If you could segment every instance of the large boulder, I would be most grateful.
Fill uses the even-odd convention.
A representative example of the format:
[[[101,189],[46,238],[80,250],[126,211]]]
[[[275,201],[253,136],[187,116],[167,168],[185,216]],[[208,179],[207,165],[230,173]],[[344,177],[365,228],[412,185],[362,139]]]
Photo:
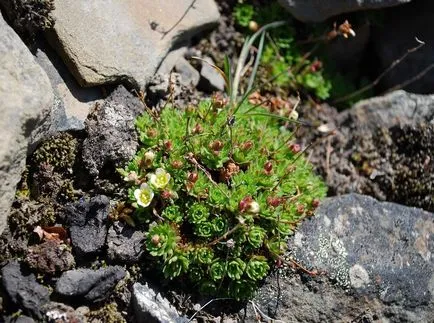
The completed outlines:
[[[410,2],[412,0],[366,0],[362,1],[358,0],[326,0],[328,1],[320,0],[278,0],[281,5],[285,8],[296,18],[302,21],[309,22],[318,22],[326,20],[328,18],[339,14],[361,10],[376,9],[398,5]]]
[[[4,230],[8,213],[15,194],[15,188],[21,177],[21,173],[24,169],[27,150],[28,140],[36,126],[41,122],[46,111],[52,106],[53,95],[50,83],[47,76],[37,63],[31,53],[18,36],[6,23],[0,13],[0,112],[1,116],[0,123],[0,232]]]
[[[69,1],[55,0],[55,9],[52,14],[56,22],[53,30],[49,36],[49,40],[61,55],[81,85],[89,86],[107,83],[126,82],[137,88],[144,88],[148,79],[152,77],[171,48],[176,43],[182,42],[196,33],[217,23],[219,18],[219,13],[216,5],[213,0],[203,0],[199,1],[183,0],[158,1],[150,0],[132,0],[127,3],[123,0],[115,0],[108,2],[104,0],[86,1],[88,0]]]
[[[299,265],[318,274],[312,276],[307,274],[295,275],[289,270],[281,269],[279,277],[273,276],[269,277],[252,303],[264,312],[286,322],[431,322],[434,309],[434,261],[433,256],[434,214],[392,203],[382,203],[370,197],[354,194],[326,199],[316,212],[316,216],[302,223],[298,231],[289,242],[291,254]],[[245,314],[247,322],[254,322],[255,312],[250,306]]]
[[[434,160],[433,156],[434,146],[434,95],[423,95],[411,94],[404,91],[397,91],[384,96],[370,99],[359,102],[351,109],[342,112],[326,125],[326,129],[335,129],[335,134],[325,139],[321,136],[314,137],[315,131],[306,132],[300,139],[305,146],[315,140],[316,144],[312,150],[311,159],[316,168],[326,180],[330,193],[339,195],[352,192],[369,195],[379,199],[422,208],[434,212]],[[327,117],[332,114],[327,111]]]

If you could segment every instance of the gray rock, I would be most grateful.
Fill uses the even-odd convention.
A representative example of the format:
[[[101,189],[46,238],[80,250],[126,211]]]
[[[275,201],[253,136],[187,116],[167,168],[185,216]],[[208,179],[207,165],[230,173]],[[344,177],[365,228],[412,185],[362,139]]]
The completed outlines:
[[[42,317],[41,312],[41,306],[49,301],[49,290],[37,282],[34,274],[29,274],[22,271],[20,264],[16,261],[11,261],[1,269],[2,279],[2,283],[5,290],[11,301],[21,309],[26,314],[39,319]]]
[[[134,124],[134,120],[139,114],[143,112],[143,106],[139,99],[135,97],[122,86],[119,86],[104,102],[102,105],[96,105],[86,121],[86,130],[88,135],[83,144],[83,161],[86,168],[93,177],[102,176],[105,171],[112,175],[116,167],[123,167],[124,163],[128,162],[135,153],[137,148],[137,136]]]
[[[173,69],[178,61],[179,60],[184,57],[188,50],[189,49],[185,46],[180,46],[180,47],[172,49],[166,56],[159,67],[156,73],[157,74],[169,74]]]
[[[53,45],[63,57],[70,69],[81,85],[90,86],[100,84],[126,81],[135,87],[143,89],[149,78],[153,76],[161,62],[175,43],[184,42],[194,34],[217,23],[219,18],[219,13],[216,5],[213,0],[203,0],[199,1],[183,0],[157,1],[149,0],[143,1],[135,0],[126,5],[123,0],[117,0],[109,2],[102,0],[92,1],[81,0],[73,2],[61,1],[56,1],[54,10],[52,14],[56,22],[49,39]]]
[[[144,237],[144,233],[133,228],[125,224],[119,222],[115,222],[109,229],[107,238],[108,256],[110,260],[130,264],[135,263],[139,261],[143,253]]]
[[[175,67],[175,71],[180,74],[181,78],[181,82],[183,85],[196,87],[199,83],[200,79],[200,74],[186,59],[182,57],[176,62]]]
[[[223,91],[225,86],[225,81],[221,74],[210,65],[205,62],[202,62],[200,73],[201,78],[197,88],[206,92]],[[213,60],[208,57],[204,57],[204,60],[212,64],[214,64]]]
[[[62,303],[53,302],[49,302],[43,306],[42,310],[49,322],[67,322],[82,323],[87,322],[87,318],[79,311],[69,306]]]
[[[92,198],[88,201],[83,198],[76,202],[65,206],[64,213],[69,229],[70,236],[73,249],[80,257],[91,256],[101,251],[102,248],[105,244],[108,229],[107,227],[107,223],[110,205],[109,199],[106,196],[100,195]]]
[[[179,316],[175,308],[170,304],[168,300],[162,297],[160,293],[156,293],[153,289],[149,288],[147,284],[143,285],[139,283],[135,283],[133,286],[133,304],[135,315],[136,323],[183,323],[188,322],[188,319]]]
[[[61,131],[69,131],[82,130],[86,127],[84,123],[91,108],[97,102],[101,103],[103,98],[103,94],[100,88],[95,87],[91,88],[82,88],[78,83],[57,54],[44,42],[39,42],[37,50],[35,54],[37,63],[42,67],[49,77],[55,97],[55,101],[51,110],[50,116],[46,120],[46,124],[41,128],[42,137]]]
[[[0,14],[0,112],[1,116],[0,127],[0,234],[6,225],[6,221],[15,193],[16,186],[24,169],[27,152],[28,140],[37,126],[43,119],[45,114],[52,105],[53,95],[49,81],[46,74],[35,61],[33,56],[18,36],[6,23]]]
[[[336,129],[334,135],[325,140],[318,137],[325,135],[317,133],[316,138],[312,136],[312,130],[300,139],[306,144],[318,139],[316,147],[312,151],[311,160],[321,175],[325,178],[331,194],[357,193],[370,195],[380,200],[393,201],[402,204],[419,207],[434,212],[434,160],[431,155],[434,148],[434,95],[422,95],[410,94],[403,91],[397,91],[388,95],[359,102],[352,108],[341,113],[327,124],[327,129]]]
[[[123,167],[125,163],[129,161],[136,152],[138,141],[134,123],[135,119],[144,109],[142,103],[122,86],[119,86],[104,102],[102,105],[96,105],[94,110],[90,113],[86,122],[86,130],[88,135],[84,142],[82,156],[84,164],[86,168],[92,176],[96,177],[98,176],[103,177],[105,171],[108,175],[112,175],[116,167]]]
[[[427,68],[433,64],[434,49],[432,45],[434,41],[434,33],[432,29],[425,27],[431,24],[434,17],[434,3],[431,1],[414,1],[409,4],[388,10],[380,26],[373,26],[372,35],[373,46],[375,54],[378,59],[377,63],[378,65],[377,75],[381,73],[410,49],[416,47],[418,44],[414,37],[416,37],[427,44],[415,52],[411,53],[388,73],[385,76],[380,83],[381,89],[386,90],[410,80],[415,77]],[[415,81],[404,87],[404,90],[416,93],[433,94],[434,74],[433,68],[429,72]]]
[[[254,300],[261,310],[286,322],[431,322],[434,309],[433,295],[434,263],[433,259],[434,215],[419,209],[406,207],[391,203],[383,203],[362,195],[351,194],[339,197],[326,199],[316,212],[316,216],[302,223],[299,229],[289,242],[291,253],[300,264],[311,270],[316,269],[319,274],[313,277],[305,274],[294,275],[282,270],[278,282],[276,276],[269,277]],[[254,312],[250,306],[247,310],[247,318],[253,318]]]
[[[362,1],[358,0],[330,0],[326,1],[320,0],[278,0],[278,2],[296,18],[305,22],[320,22],[325,20],[328,18],[339,14],[357,11],[361,10],[376,9],[404,4],[409,2],[412,0],[366,0]]]
[[[109,266],[98,270],[84,269],[71,270],[62,274],[62,275],[56,283],[55,292],[61,296],[68,298],[73,298],[81,303],[86,302],[96,303],[105,300],[111,293],[119,281],[125,277],[126,273],[122,267],[118,266]]]
[[[71,269],[75,264],[75,260],[70,250],[70,247],[65,244],[60,242],[57,240],[49,240],[40,244],[32,246],[28,248],[28,252],[25,260],[29,266],[43,273],[55,274],[57,272],[62,272],[66,270]]]

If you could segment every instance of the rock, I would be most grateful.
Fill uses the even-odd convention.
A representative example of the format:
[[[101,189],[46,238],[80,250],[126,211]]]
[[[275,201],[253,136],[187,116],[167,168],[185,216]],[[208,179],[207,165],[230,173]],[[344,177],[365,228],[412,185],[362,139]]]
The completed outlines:
[[[135,128],[135,118],[144,111],[142,103],[122,86],[119,86],[104,102],[102,105],[96,105],[86,121],[87,138],[84,140],[82,156],[83,161],[86,168],[92,176],[97,177],[112,176],[116,167],[123,167],[125,163],[129,161],[135,153],[138,145],[138,140]]]
[[[137,88],[144,89],[147,82],[154,74],[160,64],[174,44],[184,42],[195,34],[216,24],[219,18],[219,13],[214,1],[210,0],[197,1],[193,3],[189,0],[156,1],[148,0],[144,1],[134,0],[127,5],[121,0],[116,0],[109,3],[103,0],[92,1],[81,0],[72,2],[62,1],[55,1],[55,10],[51,13],[56,22],[53,30],[49,36],[49,40],[61,55],[81,85],[88,86],[109,83],[127,82]]]
[[[67,322],[80,323],[84,323],[88,321],[85,316],[77,309],[77,311],[73,308],[67,305],[60,303],[54,302],[50,302],[43,306],[42,310],[45,314],[45,316],[49,322]]]
[[[181,82],[183,85],[196,87],[199,83],[200,79],[200,75],[198,71],[184,58],[183,57],[179,59],[178,60],[175,65],[175,71],[180,74],[181,78]]]
[[[27,152],[28,141],[37,125],[43,120],[45,112],[52,106],[53,95],[49,81],[45,73],[35,61],[34,57],[16,34],[6,23],[0,14],[0,113],[2,117],[0,121],[0,202],[0,234],[6,225],[6,221],[15,193],[16,186],[24,169]]]
[[[410,54],[390,71],[385,75],[380,84],[381,90],[386,90],[410,80],[415,77],[433,64],[434,49],[431,44],[434,42],[434,33],[430,28],[426,28],[432,21],[434,17],[434,3],[431,1],[413,1],[410,4],[388,10],[380,26],[373,26],[372,39],[374,51],[377,58],[377,74],[379,75],[395,61],[407,53],[408,50],[419,45],[415,38],[416,37],[427,44],[421,48]],[[434,73],[434,69],[432,69],[422,77],[404,87],[404,90],[416,93],[427,94],[433,93]],[[399,38],[394,36],[399,34]]]
[[[169,74],[173,69],[177,62],[183,57],[184,57],[188,50],[189,49],[185,46],[180,46],[180,47],[172,49],[166,56],[159,67],[156,73],[157,74]]]
[[[30,317],[24,315],[20,315],[20,316],[16,318],[12,316],[10,318],[6,319],[6,323],[35,323],[35,321]]]
[[[340,14],[362,10],[377,9],[399,5],[410,2],[412,0],[367,0],[363,1],[357,0],[349,0],[345,1],[337,0],[324,1],[318,0],[278,0],[279,3],[293,15],[296,19],[306,22],[320,22],[325,20],[330,17]]]
[[[122,263],[131,264],[139,262],[141,257],[143,253],[144,237],[144,233],[133,228],[125,224],[119,222],[115,222],[110,228],[108,232],[107,241],[108,251],[107,251],[109,259],[113,261],[117,261]]]
[[[83,269],[71,270],[63,273],[57,282],[55,289],[56,293],[63,297],[75,300],[81,303],[86,302],[96,303],[105,300],[110,295],[119,281],[125,277],[126,273],[122,267],[118,266],[107,266],[109,267],[98,269],[99,270]]]
[[[309,269],[318,271],[318,276],[292,275],[282,270],[279,283],[275,276],[270,277],[261,288],[254,301],[264,312],[286,322],[408,322],[430,322],[434,311],[433,292],[434,262],[433,258],[434,214],[419,209],[406,207],[391,203],[378,202],[372,198],[355,194],[325,199],[316,212],[316,216],[302,223],[295,235],[288,241],[291,253],[298,263]],[[251,307],[247,309],[247,319],[254,317],[254,312]]]
[[[409,94],[403,91],[398,91],[385,96],[362,101],[352,108],[341,113],[326,125],[329,130],[336,129],[336,134],[324,140],[319,135],[313,139],[311,133],[301,139],[305,144],[318,140],[310,160],[325,179],[329,188],[329,193],[338,195],[352,192],[370,195],[380,200],[394,201],[406,205],[420,207],[432,212],[434,208],[433,192],[434,188],[434,160],[431,155],[434,148],[434,96]]]
[[[25,314],[41,319],[41,306],[49,301],[49,290],[37,282],[34,274],[25,273],[21,268],[20,264],[16,261],[11,261],[1,269],[3,287],[12,302],[22,310]]]
[[[133,304],[135,315],[136,323],[177,323],[188,322],[188,319],[179,316],[175,308],[170,304],[168,300],[162,297],[160,293],[157,293],[146,284],[135,283],[133,286]]]
[[[69,229],[70,236],[74,251],[80,256],[90,256],[101,251],[105,244],[107,233],[107,222],[110,205],[110,201],[106,196],[100,195],[92,198],[88,201],[83,198],[76,202],[66,205],[64,212]]]
[[[53,90],[55,96],[55,100],[50,114],[47,118],[47,122],[41,127],[42,137],[61,131],[71,131],[84,130],[86,118],[91,109],[97,102],[102,103],[103,97],[102,90],[96,87],[90,88],[82,88],[77,82],[60,58],[46,43],[42,41],[38,43],[38,48],[35,54],[37,63],[42,67],[49,77]]]
[[[70,251],[70,247],[57,240],[50,240],[38,245],[32,246],[28,249],[28,253],[26,257],[26,261],[30,267],[35,269],[40,272],[45,273],[49,273],[53,274],[57,272],[62,272],[70,269],[75,265],[75,261],[73,256]]]
[[[223,91],[225,86],[225,81],[222,75],[215,69],[211,65],[206,63],[207,62],[214,64],[213,60],[208,57],[203,57],[206,62],[202,62],[200,73],[201,78],[197,88],[206,92]]]

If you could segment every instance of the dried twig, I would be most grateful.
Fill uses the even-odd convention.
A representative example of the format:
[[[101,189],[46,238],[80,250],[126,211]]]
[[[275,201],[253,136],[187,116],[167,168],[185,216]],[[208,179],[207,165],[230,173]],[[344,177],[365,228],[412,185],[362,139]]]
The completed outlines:
[[[425,42],[422,41],[417,38],[415,38],[418,43],[416,47],[409,49],[401,57],[396,60],[392,62],[392,64],[377,77],[374,81],[358,90],[342,97],[337,99],[332,102],[334,104],[344,102],[357,96],[371,89],[379,83],[384,77],[387,73],[388,73],[405,59],[406,59],[408,55],[415,52],[425,45]]]

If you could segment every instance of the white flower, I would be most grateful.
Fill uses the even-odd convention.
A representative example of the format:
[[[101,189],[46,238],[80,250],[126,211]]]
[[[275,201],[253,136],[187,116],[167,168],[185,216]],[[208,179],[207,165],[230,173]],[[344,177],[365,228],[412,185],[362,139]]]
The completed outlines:
[[[151,202],[154,196],[154,192],[153,191],[149,186],[148,184],[144,183],[140,186],[141,187],[134,191],[134,196],[137,200],[137,204],[143,207],[148,207]]]
[[[248,211],[251,213],[255,214],[259,213],[260,209],[260,208],[259,204],[255,201],[252,201],[249,206]]]
[[[171,177],[170,174],[163,169],[162,168],[158,168],[157,170],[156,168],[155,174],[150,174],[149,177],[149,181],[151,185],[152,186],[158,189],[163,189],[167,186],[169,182]]]

